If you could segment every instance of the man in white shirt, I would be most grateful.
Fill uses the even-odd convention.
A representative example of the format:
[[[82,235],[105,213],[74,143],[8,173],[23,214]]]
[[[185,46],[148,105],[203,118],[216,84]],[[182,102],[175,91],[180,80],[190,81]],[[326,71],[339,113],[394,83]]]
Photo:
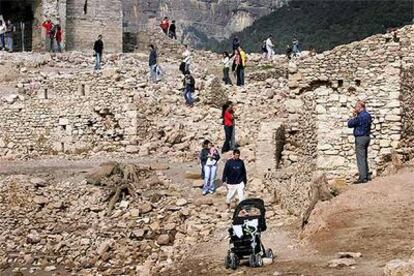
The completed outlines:
[[[274,46],[271,40],[272,36],[273,35],[269,35],[266,41],[267,58],[268,59],[272,59],[274,52],[273,48]]]

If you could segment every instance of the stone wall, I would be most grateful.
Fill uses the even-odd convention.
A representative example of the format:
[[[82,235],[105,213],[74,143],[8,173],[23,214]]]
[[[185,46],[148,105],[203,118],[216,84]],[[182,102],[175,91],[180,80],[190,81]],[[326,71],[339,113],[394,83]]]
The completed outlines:
[[[316,156],[317,168],[332,176],[344,176],[356,173],[354,150],[352,130],[347,128],[346,123],[350,116],[350,111],[358,99],[366,101],[368,110],[373,116],[373,123],[372,140],[369,155],[369,162],[374,175],[378,164],[384,156],[401,147],[402,119],[403,114],[401,92],[401,56],[405,55],[401,48],[401,43],[386,35],[375,35],[362,41],[340,46],[330,51],[300,61],[291,71],[289,78],[289,83],[291,90],[291,97],[301,104],[305,95],[309,93],[313,94],[315,105],[314,114],[316,118],[314,131],[317,136],[317,145]],[[412,27],[406,27],[400,31],[399,36],[405,36],[412,35]],[[411,99],[404,99],[406,103]]]
[[[312,191],[312,175],[316,172],[325,174],[334,183],[343,183],[347,180],[354,180],[357,173],[353,133],[347,126],[347,122],[351,115],[351,111],[357,100],[365,100],[369,112],[373,115],[372,138],[369,150],[369,164],[374,176],[382,172],[383,166],[390,158],[391,152],[396,152],[408,159],[413,157],[414,147],[414,115],[412,107],[414,103],[413,67],[414,63],[413,41],[414,37],[414,26],[408,26],[401,29],[396,33],[376,35],[367,39],[341,46],[318,55],[295,60],[289,64],[289,79],[290,97],[285,102],[285,111],[288,115],[286,121],[286,143],[284,148],[281,168],[267,184],[272,185],[281,203],[295,214],[302,215],[309,211]]]
[[[74,77],[59,76],[50,80],[43,82],[35,94],[22,96],[22,94],[10,104],[4,104],[0,116],[0,124],[2,128],[0,135],[0,155],[6,155],[7,152],[28,154],[32,156],[50,154],[56,154],[60,152],[77,154],[102,150],[109,151],[116,151],[124,145],[124,141],[133,139],[137,133],[137,107],[132,104],[132,96],[122,88],[112,84],[112,76],[117,73],[113,70],[106,70],[107,78],[97,78],[87,72]]]
[[[85,5],[85,0],[67,0],[66,5],[66,38],[67,50],[82,49],[92,49],[94,42],[99,34],[102,34],[105,45],[105,50],[113,52],[115,51],[120,52],[122,51],[122,37],[123,33],[122,28],[122,0],[87,1],[86,14],[84,9]]]

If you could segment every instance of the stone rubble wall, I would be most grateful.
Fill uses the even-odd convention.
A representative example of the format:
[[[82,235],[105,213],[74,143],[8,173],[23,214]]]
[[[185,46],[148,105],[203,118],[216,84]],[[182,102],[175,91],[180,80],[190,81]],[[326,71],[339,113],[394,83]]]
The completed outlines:
[[[373,115],[372,137],[369,153],[369,164],[374,176],[382,172],[382,167],[393,151],[412,159],[414,149],[414,115],[412,107],[414,103],[413,76],[414,52],[413,53],[414,26],[409,26],[399,29],[395,39],[391,34],[381,34],[356,42],[341,46],[318,55],[295,60],[289,64],[289,80],[290,96],[284,103],[285,112],[289,114],[286,120],[286,143],[283,150],[282,167],[267,184],[272,185],[280,202],[294,214],[302,215],[307,211],[311,201],[309,197],[312,184],[312,173],[317,172],[325,173],[332,184],[354,179],[357,173],[353,133],[347,126],[347,122],[351,115],[351,111],[357,100],[365,100],[369,112]]]
[[[115,151],[122,147],[125,140],[134,138],[137,132],[134,128],[137,118],[136,107],[130,104],[131,98],[123,89],[112,84],[110,79],[106,80],[104,78],[96,79],[90,72],[78,76],[66,78],[64,75],[41,84],[36,94],[21,96],[12,104],[4,104],[0,116],[0,124],[2,128],[0,135],[0,155],[4,155],[8,152],[36,155],[54,154],[61,152],[79,154],[86,152],[102,150]]]
[[[299,62],[296,68],[292,68],[289,78],[289,83],[291,90],[291,97],[300,102],[295,103],[299,105],[303,98],[308,92],[312,93],[316,104],[314,111],[316,118],[316,123],[314,131],[317,135],[317,167],[333,176],[343,176],[356,172],[352,129],[347,128],[346,123],[350,116],[350,111],[358,99],[366,101],[368,110],[373,116],[373,123],[372,140],[369,155],[369,163],[375,175],[378,164],[384,156],[401,147],[402,124],[401,79],[401,70],[402,62],[400,56],[407,54],[402,51],[400,42],[395,42],[388,34],[373,36],[362,41],[340,46],[332,50]],[[410,26],[402,29],[399,33],[401,37],[413,35],[413,28]]]

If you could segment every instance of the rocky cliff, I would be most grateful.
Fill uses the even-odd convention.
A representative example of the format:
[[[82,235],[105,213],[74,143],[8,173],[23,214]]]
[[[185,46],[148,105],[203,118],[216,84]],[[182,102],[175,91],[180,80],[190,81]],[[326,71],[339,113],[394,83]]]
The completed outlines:
[[[124,2],[124,28],[133,30],[137,28],[141,30],[158,24],[159,19],[166,16],[177,21],[177,26],[180,33],[185,39],[195,41],[199,40],[206,36],[214,38],[218,40],[222,40],[228,37],[234,32],[238,32],[249,26],[257,19],[286,4],[289,0],[129,0]]]

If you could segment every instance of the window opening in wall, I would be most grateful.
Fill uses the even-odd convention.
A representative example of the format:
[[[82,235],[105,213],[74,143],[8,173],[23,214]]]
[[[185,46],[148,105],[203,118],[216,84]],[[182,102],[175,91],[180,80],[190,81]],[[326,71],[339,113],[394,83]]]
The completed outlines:
[[[343,80],[338,80],[338,87],[343,87]]]
[[[361,80],[355,80],[356,87],[357,85],[359,87],[361,84]]]
[[[65,146],[64,142],[61,142],[61,146],[62,152],[65,152]]]
[[[46,87],[44,90],[44,99],[48,99],[48,90]]]
[[[81,89],[81,95],[84,96],[85,96],[85,84],[82,84]]]
[[[62,125],[61,128],[62,126],[62,130],[66,130],[67,129],[66,125]]]
[[[85,0],[85,1],[83,9],[85,16],[87,14],[88,4],[88,0]]]

